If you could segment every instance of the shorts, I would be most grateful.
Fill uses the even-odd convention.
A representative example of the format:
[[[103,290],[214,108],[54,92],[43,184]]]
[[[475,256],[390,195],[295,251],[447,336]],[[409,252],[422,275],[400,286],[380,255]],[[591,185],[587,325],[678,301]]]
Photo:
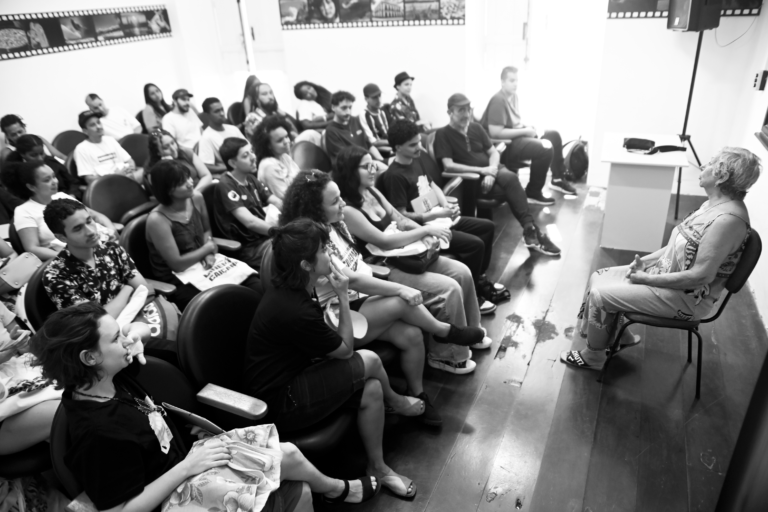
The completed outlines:
[[[279,431],[288,432],[300,429],[319,422],[336,410],[342,408],[359,409],[365,382],[365,370],[362,358],[357,352],[348,359],[326,359],[307,368],[289,382],[276,403],[283,405],[274,413],[273,420]]]
[[[280,482],[280,487],[271,493],[261,512],[291,512],[295,510],[301,498],[302,492],[303,482],[285,480]]]

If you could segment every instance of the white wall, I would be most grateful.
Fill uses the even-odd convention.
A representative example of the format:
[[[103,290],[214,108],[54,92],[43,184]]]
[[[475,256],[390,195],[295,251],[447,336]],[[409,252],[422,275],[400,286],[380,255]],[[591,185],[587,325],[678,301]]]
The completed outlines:
[[[237,41],[226,40],[227,29],[233,22],[237,28],[237,10],[226,9],[236,2],[209,0],[165,0],[172,29],[172,37],[0,62],[0,72],[3,78],[0,88],[0,115],[14,113],[24,118],[30,132],[50,139],[65,129],[77,129],[77,114],[87,108],[84,102],[86,94],[94,92],[103,97],[107,105],[120,106],[135,114],[144,106],[143,87],[146,82],[156,83],[163,91],[168,102],[174,89],[185,87],[192,91],[199,106],[206,96],[217,96],[226,102],[240,100],[247,71],[245,60],[236,61]],[[139,6],[147,5],[147,0],[1,0],[0,14],[58,11],[63,10]]]
[[[608,20],[605,24],[602,71],[599,83],[599,101],[597,106],[594,142],[591,146],[590,184],[604,187],[607,183],[607,166],[599,163],[602,147],[602,135],[607,132],[681,133],[683,124],[698,34],[666,30],[666,19],[632,19],[628,20]],[[688,131],[701,160],[705,162],[730,139],[734,129],[738,129],[742,120],[734,115],[742,95],[751,90],[751,81],[747,77],[764,23],[755,23],[747,34],[732,45],[722,48],[715,42],[715,30],[705,31],[688,127]],[[722,18],[716,34],[720,44],[725,44],[745,32],[754,18]],[[689,161],[696,162],[689,150]]]

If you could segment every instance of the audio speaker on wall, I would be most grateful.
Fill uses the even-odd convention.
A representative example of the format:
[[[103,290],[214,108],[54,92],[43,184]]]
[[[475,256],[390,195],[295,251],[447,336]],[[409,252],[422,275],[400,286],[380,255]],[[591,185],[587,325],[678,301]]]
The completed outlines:
[[[720,16],[723,0],[669,0],[669,12],[667,28],[673,30],[696,32],[708,29],[712,29],[719,26]]]

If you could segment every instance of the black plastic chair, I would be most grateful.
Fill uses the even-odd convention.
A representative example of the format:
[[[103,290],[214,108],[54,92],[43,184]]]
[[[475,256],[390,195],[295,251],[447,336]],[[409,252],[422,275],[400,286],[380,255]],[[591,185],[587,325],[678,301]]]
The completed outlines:
[[[38,474],[43,472],[51,468],[51,457],[49,451],[49,447],[47,442],[42,442],[16,453],[8,455],[0,455],[0,478],[7,480],[12,480]]]
[[[9,228],[9,242],[14,251],[18,254],[25,252],[22,242],[18,233],[12,220],[10,221]]]
[[[242,102],[237,101],[230,105],[227,112],[227,117],[230,123],[236,126],[242,124],[245,120],[246,115],[244,111]]]
[[[134,133],[124,136],[119,142],[120,144],[131,157],[137,167],[143,166],[143,163],[149,159],[149,136],[142,133]]]
[[[628,312],[623,315],[628,321],[623,324],[610,348],[609,355],[601,372],[598,381],[603,382],[609,364],[611,360],[619,350],[620,342],[624,330],[631,325],[637,323],[651,326],[684,330],[688,332],[688,363],[692,362],[692,335],[696,336],[698,341],[696,392],[696,399],[700,399],[700,389],[702,365],[702,348],[703,340],[698,328],[701,323],[709,323],[714,321],[721,315],[732,295],[739,292],[747,281],[755,267],[760,257],[762,249],[761,236],[753,228],[741,257],[734,271],[725,283],[726,295],[715,314],[709,318],[691,321],[677,320],[638,313]]]
[[[143,114],[143,109],[137,113],[135,117],[141,126],[142,130],[141,133],[144,134],[148,134],[148,131],[145,124]],[[141,165],[139,164],[137,163],[137,165]]]
[[[146,278],[156,279],[154,275],[150,261],[149,252],[146,239],[146,224],[149,213],[145,213],[135,218],[125,225],[121,233],[120,239],[120,243],[134,262],[138,271]]]
[[[89,184],[84,194],[83,201],[85,205],[106,216],[113,222],[118,222],[124,225],[140,215],[148,212],[158,204],[155,199],[151,199],[142,186],[132,179],[125,176],[112,174],[100,177]]]
[[[72,153],[78,144],[87,139],[87,137],[82,131],[67,130],[56,135],[52,142],[53,146],[67,156]]]
[[[214,198],[218,181],[219,180],[214,180],[213,182],[200,191],[203,197],[208,215],[210,227],[211,227],[212,236],[217,237],[222,237],[224,236],[223,232],[216,221],[214,206]]]
[[[302,141],[293,146],[291,154],[293,159],[302,171],[306,171],[316,169],[326,172],[331,172],[332,168],[331,160],[322,148],[308,141]]]
[[[39,267],[32,275],[28,282],[24,297],[24,306],[27,318],[32,328],[36,331],[40,329],[48,317],[57,310],[56,306],[50,299],[43,285],[43,278],[45,270],[52,260],[49,260]]]

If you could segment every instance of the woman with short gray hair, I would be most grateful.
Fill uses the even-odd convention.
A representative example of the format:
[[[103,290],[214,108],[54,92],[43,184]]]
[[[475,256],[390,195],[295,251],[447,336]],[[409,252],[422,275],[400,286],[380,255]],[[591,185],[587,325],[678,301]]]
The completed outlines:
[[[587,344],[584,349],[561,352],[561,361],[576,368],[601,370],[607,357],[606,350],[613,342],[627,311],[680,320],[696,320],[706,317],[716,304],[727,281],[736,268],[751,232],[749,215],[743,200],[747,192],[760,176],[761,166],[759,158],[746,149],[725,147],[702,169],[698,182],[709,198],[673,230],[666,247],[641,258],[637,254],[631,265],[597,270],[590,278],[577,319],[578,332]],[[635,347],[641,341],[626,330],[618,350]]]

